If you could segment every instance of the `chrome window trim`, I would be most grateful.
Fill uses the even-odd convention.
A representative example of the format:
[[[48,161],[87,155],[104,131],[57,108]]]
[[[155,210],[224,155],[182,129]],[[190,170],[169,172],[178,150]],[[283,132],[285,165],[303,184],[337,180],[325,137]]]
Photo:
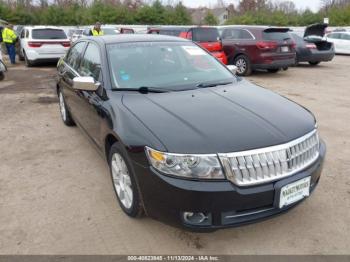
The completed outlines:
[[[247,32],[249,33],[247,34],[250,34],[252,38],[226,38],[223,40],[256,40],[256,38],[249,30],[242,28],[228,27],[230,28],[223,28],[223,32],[228,29],[231,30],[243,30]]]

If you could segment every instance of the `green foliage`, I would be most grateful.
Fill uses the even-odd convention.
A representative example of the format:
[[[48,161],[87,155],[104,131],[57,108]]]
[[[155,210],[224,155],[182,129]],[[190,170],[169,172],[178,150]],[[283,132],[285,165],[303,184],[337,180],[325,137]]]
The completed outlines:
[[[218,20],[213,14],[212,12],[208,11],[206,14],[205,18],[204,19],[204,23],[208,25],[218,25],[219,21]]]

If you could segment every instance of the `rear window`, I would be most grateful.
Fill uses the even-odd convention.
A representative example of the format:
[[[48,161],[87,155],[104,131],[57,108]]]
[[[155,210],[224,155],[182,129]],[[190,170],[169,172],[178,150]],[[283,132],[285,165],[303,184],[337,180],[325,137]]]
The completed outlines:
[[[215,28],[194,28],[192,31],[192,40],[198,42],[215,42],[219,40],[220,38],[218,30]]]
[[[67,37],[64,31],[60,29],[33,29],[32,32],[32,38],[35,39],[66,39]]]
[[[165,29],[161,29],[160,31],[159,29],[159,34],[173,36],[179,36],[181,32],[181,30]]]
[[[270,32],[263,32],[263,39],[265,40],[272,41],[281,41],[290,39],[291,37],[288,32],[277,32],[274,31]]]

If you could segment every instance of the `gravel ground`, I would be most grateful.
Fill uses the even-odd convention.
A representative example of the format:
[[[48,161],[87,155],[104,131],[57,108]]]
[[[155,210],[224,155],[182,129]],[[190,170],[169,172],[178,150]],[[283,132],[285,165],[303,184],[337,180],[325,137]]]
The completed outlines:
[[[67,128],[61,121],[54,89],[55,81],[55,66],[51,65],[29,68],[19,65],[9,68],[6,80],[0,83],[0,254],[222,254],[348,254],[350,250],[350,177],[348,173],[350,168],[350,123],[350,89],[349,80],[350,56],[337,56],[333,61],[316,67],[302,66],[274,74],[258,73],[248,78],[252,81],[277,92],[309,108],[317,116],[320,133],[329,148],[323,174],[317,189],[309,199],[288,213],[264,222],[238,228],[220,230],[213,233],[191,233],[168,226],[148,218],[137,220],[131,219],[123,214],[116,201],[105,162],[90,143],[77,128]]]

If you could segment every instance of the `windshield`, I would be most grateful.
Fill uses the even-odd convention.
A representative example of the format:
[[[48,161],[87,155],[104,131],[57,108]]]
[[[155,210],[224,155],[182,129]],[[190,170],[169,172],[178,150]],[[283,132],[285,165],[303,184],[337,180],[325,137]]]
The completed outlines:
[[[110,66],[112,80],[114,88],[126,88],[137,89],[141,87],[148,87],[159,88],[172,91],[198,88],[198,84],[207,84],[225,81],[235,81],[235,78],[228,69],[205,51],[196,45],[190,42],[138,42],[136,43],[121,43],[108,45],[107,49]]]
[[[66,39],[67,37],[65,33],[62,29],[33,29],[32,32],[32,38],[35,39]]]

